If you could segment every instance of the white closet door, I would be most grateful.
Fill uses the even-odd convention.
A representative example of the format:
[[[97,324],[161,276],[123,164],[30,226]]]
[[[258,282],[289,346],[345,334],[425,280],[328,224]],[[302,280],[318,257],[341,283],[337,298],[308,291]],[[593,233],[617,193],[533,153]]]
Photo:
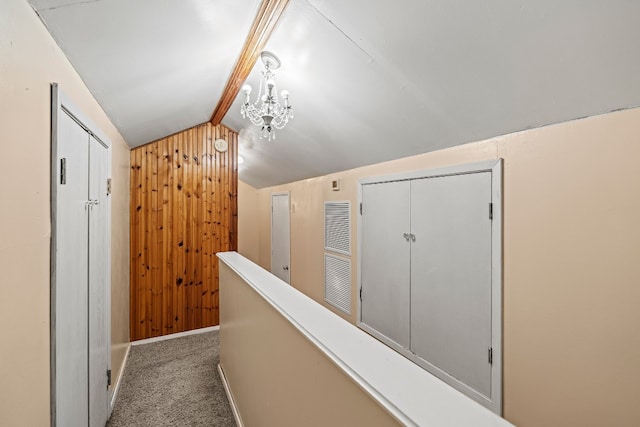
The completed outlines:
[[[87,326],[88,304],[87,274],[88,268],[88,215],[86,202],[88,198],[88,133],[67,115],[61,112],[58,124],[57,188],[56,215],[57,222],[56,243],[56,293],[55,298],[56,322],[55,326],[56,334],[55,348],[56,368],[56,416],[57,426],[82,427],[87,426],[88,412],[88,331]],[[66,172],[66,183],[61,183],[60,176],[61,161],[64,161]]]
[[[361,285],[362,289],[361,322],[367,326],[374,329],[404,348],[409,348],[410,268],[410,243],[407,236],[410,231],[410,185],[408,181],[363,185],[362,198],[363,208],[361,221],[362,233],[361,252]]]
[[[488,352],[491,345],[491,221],[489,215],[489,205],[491,201],[491,172],[485,172],[414,180],[411,184],[412,209],[411,214],[412,232],[416,237],[412,245],[411,262],[411,349],[426,361],[486,396],[491,396],[491,365],[488,359]]]
[[[290,284],[290,272],[289,268],[290,262],[290,202],[288,193],[272,194],[272,235],[271,239],[272,247],[272,256],[271,269],[272,273],[284,281]]]
[[[110,261],[109,257],[110,235],[109,227],[110,201],[107,195],[107,179],[109,175],[108,150],[99,142],[91,136],[89,159],[90,168],[89,185],[89,198],[92,202],[89,212],[89,353],[89,425],[104,427],[108,417],[108,394],[107,383],[109,326],[107,322],[110,317],[107,311],[110,285]]]

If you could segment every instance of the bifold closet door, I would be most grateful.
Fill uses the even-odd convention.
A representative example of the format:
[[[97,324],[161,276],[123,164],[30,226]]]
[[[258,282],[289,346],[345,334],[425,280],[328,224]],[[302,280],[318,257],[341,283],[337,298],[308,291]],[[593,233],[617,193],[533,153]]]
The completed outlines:
[[[55,304],[55,341],[55,369],[52,374],[55,384],[55,426],[104,426],[108,417],[107,371],[109,363],[109,330],[110,250],[110,202],[107,192],[107,179],[109,175],[109,154],[108,149],[61,109],[59,113],[56,161],[56,176],[55,223],[56,231],[55,266],[55,293],[51,295]]]
[[[64,182],[58,172],[57,185],[56,218],[57,226],[56,253],[56,289],[55,302],[56,319],[55,362],[56,426],[82,427],[87,425],[88,415],[88,289],[87,285],[88,275],[88,203],[89,183],[88,178],[89,136],[87,132],[65,113],[60,112],[57,147],[57,164],[59,173],[62,168],[66,170]]]
[[[90,167],[89,182],[89,198],[92,202],[89,209],[89,311],[88,315],[89,335],[89,425],[103,427],[108,419],[108,389],[107,383],[109,326],[107,322],[110,317],[108,311],[108,297],[107,293],[110,289],[110,261],[109,257],[110,233],[109,213],[110,209],[110,200],[107,194],[107,180],[109,173],[108,151],[106,147],[91,136],[89,147],[89,163]]]
[[[411,350],[432,365],[463,382],[485,396],[491,396],[491,365],[487,354],[491,345],[491,299],[492,295],[491,258],[491,233],[490,204],[492,200],[491,172],[483,172],[413,180],[411,184],[411,227],[416,240],[411,244]]]
[[[410,268],[410,240],[408,236],[410,232],[410,185],[408,181],[393,182],[363,185],[362,194],[361,285],[362,289],[361,322],[367,326],[374,329],[404,348],[409,348]]]

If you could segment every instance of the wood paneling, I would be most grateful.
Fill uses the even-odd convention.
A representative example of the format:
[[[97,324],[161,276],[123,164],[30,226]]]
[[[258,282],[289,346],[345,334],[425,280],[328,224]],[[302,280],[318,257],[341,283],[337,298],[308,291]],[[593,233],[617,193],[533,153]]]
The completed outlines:
[[[216,252],[237,250],[237,134],[224,126],[207,123],[131,150],[131,212],[130,325],[131,341],[219,324],[218,271]],[[212,145],[218,137],[228,141],[229,150],[224,153],[217,152]]]
[[[230,75],[223,92],[210,120],[215,125],[221,122],[237,96],[241,86],[244,82],[254,66],[259,56],[276,26],[289,1],[290,0],[263,0],[258,11],[236,64]]]

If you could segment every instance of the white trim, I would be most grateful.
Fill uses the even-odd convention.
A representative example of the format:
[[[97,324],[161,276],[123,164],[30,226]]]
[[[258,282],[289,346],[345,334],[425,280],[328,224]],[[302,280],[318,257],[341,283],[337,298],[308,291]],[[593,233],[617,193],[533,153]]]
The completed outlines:
[[[358,235],[357,283],[356,296],[356,325],[447,383],[498,414],[502,415],[502,368],[502,226],[502,159],[498,159],[439,168],[400,173],[391,175],[363,178],[358,181],[357,231]],[[491,233],[492,256],[491,333],[491,342],[493,362],[491,369],[491,397],[483,395],[456,378],[452,376],[398,344],[389,338],[362,322],[362,304],[359,296],[362,286],[362,273],[361,269],[362,255],[362,216],[359,211],[364,185],[457,175],[487,172],[491,173],[491,200],[493,204],[493,217]]]
[[[362,185],[387,182],[407,180],[423,178],[430,178],[442,176],[455,175],[483,172],[492,172],[495,166],[503,160],[501,159],[495,159],[486,161],[436,168],[419,170],[388,175],[363,178],[358,181],[361,187]]]
[[[499,158],[492,169],[492,202],[493,206],[492,213],[493,217],[491,234],[492,248],[492,342],[492,360],[494,368],[491,373],[493,406],[499,415],[503,413],[503,365],[502,361],[503,349],[503,318],[502,314],[503,310],[503,226],[503,195],[502,191],[503,183],[503,160]]]
[[[259,295],[323,354],[389,413],[404,425],[449,425],[483,427],[504,427],[512,424],[437,378],[430,373],[320,304],[236,252],[217,253],[217,257],[240,277]]]
[[[160,336],[131,342],[132,347],[133,346],[143,345],[147,344],[166,340],[183,337],[191,335],[199,334],[213,331],[221,329],[219,325],[216,326],[208,327],[191,330],[177,333]]]
[[[118,394],[128,359],[131,347],[131,343],[129,343],[123,360],[122,366],[117,379],[113,387],[112,391],[112,395],[110,401],[109,418],[114,410]]]
[[[56,340],[56,326],[57,314],[56,310],[57,302],[57,267],[58,263],[56,250],[58,237],[57,224],[57,191],[58,169],[57,163],[58,147],[58,137],[61,106],[61,99],[62,93],[57,83],[51,83],[51,132],[50,187],[50,197],[51,201],[50,206],[51,228],[50,251],[50,370],[50,426],[56,427],[57,409],[57,400],[56,385],[57,381]]]
[[[228,399],[237,427],[244,427],[244,425],[229,385],[228,383],[221,364],[218,364],[218,371]]]
[[[362,233],[362,202],[363,186],[362,182],[359,182],[357,188],[356,214],[357,240],[356,279],[355,299],[356,301],[356,325],[359,326],[361,322],[362,312],[360,293],[362,288],[361,281],[362,274],[361,274],[362,240],[363,242]]]
[[[271,205],[270,238],[271,242],[270,253],[270,264],[271,272],[275,271],[274,270],[273,259],[273,197],[286,195],[288,203],[289,235],[289,248],[288,259],[287,264],[289,269],[288,272],[288,283],[291,284],[291,196],[289,191],[283,191],[281,192],[275,192],[271,193]]]

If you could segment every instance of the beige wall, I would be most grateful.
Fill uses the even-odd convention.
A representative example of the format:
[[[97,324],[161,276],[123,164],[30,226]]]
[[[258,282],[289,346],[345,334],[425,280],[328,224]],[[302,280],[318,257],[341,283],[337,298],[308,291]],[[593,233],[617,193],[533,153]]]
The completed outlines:
[[[251,186],[239,180],[238,183],[238,252],[247,258],[257,263],[259,259],[259,240],[258,205],[257,190]]]
[[[58,82],[61,88],[73,101],[112,141],[113,189],[112,212],[112,309],[118,320],[112,323],[114,341],[112,363],[114,374],[118,372],[122,357],[122,344],[128,341],[128,201],[128,147],[25,0],[1,0],[0,5],[0,139],[3,161],[0,171],[0,322],[3,326],[0,333],[0,425],[15,426],[43,426],[50,423],[49,325],[50,207],[50,82]]]
[[[113,389],[124,365],[124,360],[130,341],[129,308],[129,289],[130,243],[129,239],[130,229],[129,223],[130,195],[130,149],[118,134],[118,139],[112,139],[112,207],[111,211],[112,219],[111,263],[112,267],[111,288],[111,360]]]
[[[351,170],[274,187],[258,190],[259,226],[259,265],[270,271],[271,237],[270,211],[271,193],[281,191],[289,191],[291,207],[291,259],[290,272],[292,285],[338,314],[356,323],[356,311],[357,229],[357,182],[360,178],[449,165],[472,162],[496,158],[497,148],[495,141],[476,144],[470,144],[422,155]],[[352,315],[347,316],[324,302],[323,280],[324,276],[323,251],[324,245],[324,204],[325,200],[352,200],[352,225],[351,229],[352,251]],[[331,180],[341,179],[341,190],[336,192],[331,189]]]
[[[220,361],[245,426],[277,427],[303,425],[307,427],[344,426],[396,426],[400,424],[294,327],[261,296],[220,260],[220,288],[221,302]]]
[[[291,273],[292,285],[323,304],[323,204],[325,200],[352,200],[352,222],[356,225],[357,180],[366,177],[500,158],[504,160],[504,416],[519,426],[623,426],[640,425],[640,408],[636,386],[640,381],[640,221],[640,109],[632,109],[522,132],[412,157],[260,190],[257,194],[259,214],[259,264],[270,269],[270,193],[278,191],[291,191]],[[352,244],[352,315],[348,319],[355,323],[357,246]],[[330,181],[341,178],[342,191],[331,192]],[[352,227],[352,241],[356,243],[356,227]]]

